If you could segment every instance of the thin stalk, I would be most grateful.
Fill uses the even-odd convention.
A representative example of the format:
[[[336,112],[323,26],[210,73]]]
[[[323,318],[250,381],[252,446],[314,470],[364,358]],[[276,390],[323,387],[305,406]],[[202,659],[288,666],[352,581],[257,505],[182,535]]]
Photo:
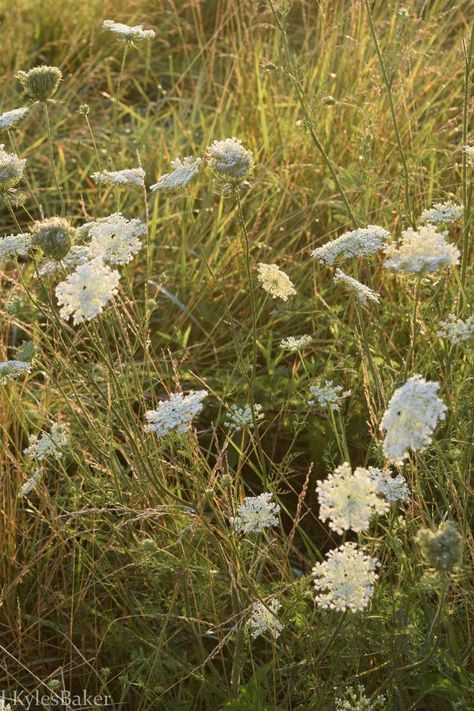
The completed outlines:
[[[52,134],[48,108],[47,101],[43,101],[43,105],[46,125],[47,129],[48,147],[49,155],[52,171],[54,181],[56,189],[59,195],[61,206],[61,216],[65,216],[65,203],[62,191],[58,180],[54,158],[53,146],[52,141]]]
[[[9,198],[5,192],[4,197],[4,199],[8,210],[13,222],[20,233],[22,232],[22,228],[21,228],[12,207],[11,202]]]
[[[112,132],[109,141],[107,151],[107,162],[109,162],[111,149],[114,141],[117,127],[118,117],[118,107],[123,77],[126,61],[128,50],[128,45],[127,41],[124,45],[124,51],[122,57],[121,65],[120,69],[114,101],[113,121]]]
[[[461,268],[461,282],[462,288],[461,292],[460,305],[461,310],[465,303],[464,290],[466,278],[467,266],[469,262],[471,222],[472,198],[473,183],[472,178],[469,181],[467,158],[465,151],[463,151],[462,164],[462,190],[464,213],[462,243]],[[469,106],[471,95],[471,81],[472,59],[474,48],[474,23],[473,25],[468,47],[463,40],[464,60],[465,58],[464,77],[463,108],[463,121],[462,132],[463,146],[467,145],[469,126]]]

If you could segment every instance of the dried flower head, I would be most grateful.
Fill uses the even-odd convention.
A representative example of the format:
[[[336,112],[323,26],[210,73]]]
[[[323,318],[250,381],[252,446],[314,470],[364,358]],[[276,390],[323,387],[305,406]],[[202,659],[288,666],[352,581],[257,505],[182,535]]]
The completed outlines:
[[[130,262],[143,246],[139,238],[147,233],[147,227],[142,221],[136,218],[128,220],[120,213],[115,213],[104,218],[100,218],[94,222],[86,223],[79,228],[79,234],[81,238],[90,238],[88,246],[90,258],[101,257],[105,263],[122,265]]]
[[[43,65],[32,68],[28,71],[19,71],[17,77],[27,95],[36,101],[45,102],[54,96],[62,79],[62,73],[59,67]]]
[[[144,187],[145,171],[141,168],[135,168],[133,169],[127,169],[116,171],[109,171],[105,170],[92,173],[91,177],[97,185],[120,185],[134,187]]]
[[[25,117],[28,114],[29,110],[28,108],[17,108],[0,114],[0,130],[4,129],[8,129],[16,127]]]
[[[244,147],[241,140],[234,137],[219,141],[215,140],[207,150],[206,155],[207,162],[210,168],[220,177],[231,179],[243,179],[247,177],[253,168],[254,160],[252,152]]]
[[[163,192],[176,192],[185,187],[196,177],[199,171],[201,163],[201,158],[196,158],[189,156],[182,159],[176,158],[171,163],[173,170],[161,176],[159,179],[150,189],[152,193],[160,191]]]
[[[314,584],[316,592],[316,602],[322,609],[333,609],[341,611],[349,610],[354,612],[364,610],[368,605],[373,594],[375,581],[378,577],[376,570],[379,564],[377,560],[357,549],[355,543],[346,543],[340,547],[329,552],[325,561],[317,564],[313,567]]]
[[[344,390],[342,386],[338,385],[334,385],[332,380],[327,380],[323,385],[319,386],[316,385],[309,388],[310,392],[313,397],[314,398],[308,401],[309,406],[318,406],[324,409],[328,408],[334,411],[339,411],[341,403],[343,399],[351,394],[351,390]]]
[[[459,530],[455,522],[449,520],[440,524],[439,528],[435,531],[428,529],[421,529],[418,533],[417,539],[422,551],[424,557],[429,566],[441,572],[451,572],[453,568],[461,564],[463,548],[463,539]]]
[[[25,256],[32,245],[32,239],[30,233],[22,233],[15,235],[8,235],[0,238],[0,260],[16,256]]]
[[[279,298],[286,302],[290,296],[296,295],[296,291],[293,284],[285,272],[279,269],[277,265],[272,264],[258,263],[258,279],[264,290],[274,298]]]
[[[272,494],[268,492],[266,492],[254,497],[246,497],[243,503],[238,506],[236,517],[232,518],[231,522],[238,533],[260,533],[267,528],[278,525],[278,515],[280,510],[280,506],[274,502]]]
[[[233,430],[238,431],[247,428],[253,428],[254,424],[251,407],[248,404],[241,408],[235,405],[229,406],[228,418],[225,422],[226,425]],[[256,422],[263,419],[264,415],[263,414],[261,405],[256,403],[254,407],[255,418]]]
[[[310,335],[304,335],[299,337],[289,337],[280,341],[280,346],[283,350],[287,350],[290,352],[297,352],[303,350],[307,346],[308,346],[312,343],[313,339]]]
[[[411,493],[406,481],[402,474],[392,476],[389,469],[382,470],[375,467],[367,467],[376,484],[378,492],[390,503],[394,503],[398,501],[406,502],[411,499]]]
[[[391,269],[417,273],[430,272],[458,264],[460,254],[458,248],[447,242],[447,232],[437,232],[435,225],[427,224],[416,231],[410,228],[402,232],[402,238],[399,246],[391,245],[387,246],[384,267]]]
[[[186,396],[182,393],[175,393],[170,395],[169,399],[159,403],[157,409],[145,412],[145,418],[148,424],[145,426],[145,430],[153,433],[161,437],[175,431],[180,434],[187,432],[191,425],[192,419],[202,411],[204,398],[208,396],[208,392],[204,389],[199,391],[190,391]]]
[[[459,220],[462,218],[464,210],[462,205],[456,204],[450,200],[443,203],[435,203],[432,208],[423,210],[420,219],[421,221],[435,225],[440,224],[448,224]]]
[[[55,291],[58,302],[62,307],[60,311],[61,317],[67,319],[72,316],[75,325],[92,319],[101,313],[104,307],[113,296],[117,293],[120,276],[118,271],[112,270],[99,257],[80,265],[62,282],[57,285]]]
[[[5,192],[13,188],[18,184],[22,177],[26,163],[26,159],[20,159],[16,154],[5,151],[3,143],[0,146],[0,192]]]
[[[4,385],[9,382],[17,378],[30,372],[32,368],[31,362],[16,360],[7,360],[9,361],[0,362],[0,385]]]
[[[53,423],[49,432],[43,432],[40,436],[32,435],[29,438],[29,446],[24,450],[24,454],[30,459],[36,460],[41,463],[46,459],[60,460],[63,456],[63,451],[68,443],[68,431],[66,426],[60,423]]]
[[[339,283],[362,304],[365,305],[369,300],[373,302],[378,303],[380,299],[379,294],[374,291],[354,278],[347,275],[340,269],[336,269],[335,275],[333,279],[334,283]]]
[[[474,333],[474,319],[473,315],[464,321],[455,317],[455,315],[451,313],[446,320],[440,322],[437,334],[438,336],[446,338],[454,344],[458,344],[471,338]]]
[[[255,639],[262,635],[269,634],[273,639],[277,639],[283,629],[283,625],[279,620],[277,615],[281,607],[281,603],[277,599],[273,599],[265,604],[259,601],[253,603],[251,607],[250,616],[247,622],[246,627],[252,639]]]
[[[367,255],[372,255],[383,248],[390,235],[388,231],[379,226],[371,225],[365,228],[360,228],[345,233],[338,238],[316,249],[312,253],[313,257],[326,264],[333,264],[339,257],[346,259],[353,257]]]
[[[110,20],[103,20],[102,27],[105,29],[119,36],[119,38],[128,43],[131,43],[144,40],[149,40],[154,38],[156,34],[154,30],[145,30],[142,25],[131,26]]]
[[[66,219],[59,217],[53,217],[44,220],[35,222],[32,229],[32,242],[34,246],[41,248],[46,257],[49,257],[57,261],[61,260],[69,253],[75,234],[75,230]]]

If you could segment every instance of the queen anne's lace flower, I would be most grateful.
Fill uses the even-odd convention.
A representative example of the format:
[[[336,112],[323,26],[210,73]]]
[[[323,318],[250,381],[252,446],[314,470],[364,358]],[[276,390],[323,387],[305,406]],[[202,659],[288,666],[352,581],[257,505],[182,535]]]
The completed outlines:
[[[31,493],[38,485],[42,479],[44,475],[44,470],[41,468],[37,468],[31,477],[26,480],[20,489],[18,493],[18,497],[21,498]],[[1,706],[0,710],[1,711]]]
[[[28,361],[8,360],[9,361],[0,362],[0,384],[3,385],[20,376],[30,372],[32,368],[32,364]]]
[[[254,497],[246,497],[243,503],[238,507],[236,517],[230,520],[236,531],[240,533],[260,533],[266,528],[278,525],[278,514],[280,510],[280,506],[272,501],[272,493],[266,492]]]
[[[319,516],[320,520],[329,520],[330,528],[341,534],[349,529],[358,532],[368,530],[371,519],[375,513],[382,514],[386,512],[389,507],[387,502],[378,496],[378,484],[367,469],[358,466],[353,473],[349,464],[345,463],[336,469],[334,473],[329,475],[326,480],[318,482],[317,487],[318,498],[320,507]]]
[[[392,476],[389,469],[382,470],[375,467],[367,467],[370,473],[376,483],[378,492],[390,503],[401,501],[405,502],[410,500],[411,496],[410,490],[405,479],[402,474],[397,474],[396,476]]]
[[[60,311],[61,317],[67,319],[72,316],[75,325],[92,319],[101,313],[109,300],[117,293],[120,276],[119,271],[111,270],[99,257],[80,265],[62,282],[57,285],[55,291],[59,305],[63,305]]]
[[[170,192],[178,191],[182,188],[186,187],[198,174],[201,163],[201,158],[196,158],[189,156],[182,159],[177,158],[171,162],[174,171],[162,175],[159,179],[150,189],[152,193],[157,191]]]
[[[438,336],[447,338],[449,340],[454,344],[458,344],[469,339],[474,333],[474,317],[472,316],[465,321],[456,318],[455,314],[450,314],[447,320],[439,322],[439,329],[437,333]]]
[[[142,244],[139,238],[147,233],[147,226],[140,220],[136,218],[128,220],[120,213],[115,213],[111,215],[83,225],[79,232],[82,237],[86,235],[92,239],[88,245],[90,258],[101,257],[107,263],[120,265],[128,263],[141,248]]]
[[[312,343],[313,339],[310,335],[304,335],[300,337],[293,337],[291,336],[285,339],[282,339],[280,343],[280,348],[293,352],[301,351],[304,348]]]
[[[36,434],[29,437],[29,445],[24,451],[25,456],[31,459],[41,462],[48,458],[59,460],[63,455],[63,450],[66,446],[68,442],[68,431],[65,425],[58,423],[53,423],[49,433],[43,432],[39,438]]]
[[[22,234],[4,236],[0,238],[0,260],[10,257],[17,256],[25,256],[32,245],[32,236],[28,233],[20,233]]]
[[[20,159],[16,154],[6,152],[3,143],[0,147],[0,191],[4,192],[13,188],[18,184],[22,177],[26,163],[26,159]]]
[[[254,424],[253,422],[252,411],[250,405],[246,405],[240,409],[238,406],[233,405],[229,407],[228,418],[225,422],[227,426],[236,431],[239,431],[247,427],[252,429]],[[254,407],[255,419],[257,422],[263,418],[262,406],[259,404],[255,404]]]
[[[116,34],[122,39],[127,42],[132,42],[153,39],[156,34],[154,30],[145,30],[142,25],[131,26],[110,20],[103,20],[102,27]]]
[[[344,694],[345,698],[344,699],[338,698],[335,699],[336,711],[381,711],[386,708],[386,697],[383,695],[378,695],[375,699],[371,700],[365,694],[364,686],[360,685],[356,689],[352,687],[347,687]]]
[[[293,284],[285,272],[279,269],[277,265],[273,264],[258,263],[258,279],[264,290],[274,298],[279,298],[286,302],[290,296],[296,295],[296,291]]]
[[[217,174],[225,178],[243,179],[252,171],[254,161],[252,152],[244,147],[241,140],[234,137],[219,141],[215,140],[207,150],[206,155],[208,165]]]
[[[450,201],[442,203],[435,203],[432,208],[423,210],[420,218],[422,222],[426,222],[434,225],[439,224],[448,224],[461,219],[463,215],[463,206]]]
[[[458,248],[447,242],[447,232],[437,232],[435,225],[427,224],[416,231],[410,228],[402,232],[402,239],[399,246],[391,245],[386,248],[386,258],[384,266],[394,270],[418,273],[435,271],[441,268],[458,264],[460,254]]]
[[[474,166],[474,146],[467,146],[467,145],[463,147],[463,150],[466,156],[467,161],[469,165]]]
[[[416,451],[425,449],[431,441],[433,432],[439,420],[444,420],[447,407],[437,395],[440,385],[436,382],[427,382],[420,375],[415,375],[407,380],[405,384],[394,392],[381,421],[380,428],[386,432],[383,448],[384,454],[391,463],[400,463],[408,457],[408,450]]]
[[[144,186],[145,172],[142,168],[137,168],[135,169],[127,169],[116,171],[102,171],[93,173],[91,177],[97,185],[120,185],[142,187]]]
[[[148,424],[146,425],[145,430],[154,433],[159,436],[164,436],[173,431],[182,434],[188,430],[191,424],[193,418],[201,412],[203,408],[203,400],[209,393],[205,390],[198,391],[190,391],[188,395],[181,393],[175,393],[170,395],[169,399],[159,403],[157,409],[148,411],[144,414]]]
[[[361,228],[345,233],[338,238],[319,247],[312,252],[313,257],[326,264],[333,264],[337,258],[341,257],[345,259],[358,256],[368,255],[372,255],[384,247],[385,243],[390,236],[390,232],[379,226],[370,225],[365,228]]]
[[[277,616],[282,604],[276,599],[273,599],[266,604],[259,601],[252,604],[250,616],[246,626],[252,638],[255,639],[261,635],[268,634],[275,639],[279,636],[283,628],[283,624],[279,620]]]
[[[316,593],[316,603],[324,609],[360,611],[366,608],[373,594],[374,584],[378,577],[376,569],[379,564],[377,560],[357,549],[355,543],[351,542],[329,552],[325,561],[315,565],[313,569],[314,582]]]
[[[345,289],[355,297],[361,304],[366,304],[368,300],[378,303],[380,299],[379,294],[374,291],[354,278],[347,275],[340,269],[336,269],[335,275],[333,279],[334,283],[341,283]]]
[[[80,265],[86,263],[90,258],[88,247],[83,245],[74,245],[66,255],[60,261],[54,260],[44,262],[38,270],[38,276],[43,277],[48,276],[64,270],[76,269]]]
[[[342,386],[334,384],[332,380],[328,380],[321,386],[311,386],[309,389],[313,399],[309,400],[308,403],[311,407],[316,405],[324,409],[328,408],[334,411],[338,411],[343,399],[351,394],[351,390],[344,390]]]
[[[6,129],[14,127],[18,125],[25,117],[30,110],[27,108],[17,108],[0,114],[0,129]]]

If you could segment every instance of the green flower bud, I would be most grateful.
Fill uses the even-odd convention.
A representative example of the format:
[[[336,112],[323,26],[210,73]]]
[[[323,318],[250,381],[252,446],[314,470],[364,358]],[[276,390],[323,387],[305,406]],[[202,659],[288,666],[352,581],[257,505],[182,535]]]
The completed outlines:
[[[86,116],[89,114],[90,110],[90,106],[87,104],[83,104],[79,106],[78,112],[81,114],[85,116]]]
[[[224,474],[221,479],[221,483],[222,487],[226,488],[230,486],[232,483],[232,479],[231,475],[227,474]]]
[[[32,229],[33,245],[41,248],[46,256],[58,261],[64,258],[70,250],[75,233],[74,229],[65,218],[53,217],[34,224]]]
[[[417,539],[422,551],[424,557],[429,566],[441,572],[451,572],[454,567],[460,564],[462,557],[462,537],[456,524],[452,521],[446,521],[439,526],[438,530],[434,532],[429,529],[421,529],[418,534]]]
[[[27,95],[37,101],[44,102],[51,98],[56,92],[62,79],[62,72],[58,67],[43,65],[33,68],[27,72],[21,71],[18,72],[17,77]]]

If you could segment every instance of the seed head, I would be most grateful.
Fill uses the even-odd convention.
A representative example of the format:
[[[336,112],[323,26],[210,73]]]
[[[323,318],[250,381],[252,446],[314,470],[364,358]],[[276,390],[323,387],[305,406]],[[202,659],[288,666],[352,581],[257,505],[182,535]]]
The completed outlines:
[[[45,102],[54,96],[62,79],[62,72],[58,67],[45,65],[35,67],[28,71],[19,71],[17,77],[27,95],[36,101]]]
[[[53,217],[42,221],[35,222],[32,229],[33,241],[33,245],[41,248],[46,257],[59,261],[69,253],[75,233],[75,230],[66,219],[58,217]]]
[[[421,529],[418,534],[417,539],[422,551],[424,557],[429,566],[441,572],[451,572],[454,567],[460,564],[462,557],[462,537],[456,524],[452,521],[442,522],[436,532],[429,529]]]
[[[26,163],[26,159],[20,159],[16,154],[5,152],[3,144],[0,147],[0,191],[3,193],[15,187],[19,182],[21,180]]]

